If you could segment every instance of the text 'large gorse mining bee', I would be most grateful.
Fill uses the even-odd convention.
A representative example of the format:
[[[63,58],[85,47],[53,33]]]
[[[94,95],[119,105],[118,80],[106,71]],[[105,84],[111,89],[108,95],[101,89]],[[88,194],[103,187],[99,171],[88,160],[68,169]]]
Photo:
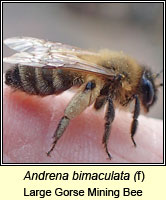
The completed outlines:
[[[153,105],[156,99],[157,88],[162,84],[156,85],[154,81],[155,81],[159,74],[152,74],[151,71],[140,65],[133,59],[121,52],[114,52],[107,50],[102,50],[96,53],[84,50],[71,46],[59,43],[49,42],[43,40],[27,37],[17,37],[7,39],[3,42],[9,47],[19,52],[10,57],[4,58],[4,62],[15,64],[13,67],[6,72],[6,79],[5,83],[13,88],[23,91],[31,95],[35,95],[44,96],[48,95],[59,94],[68,89],[74,86],[78,86],[78,91],[69,103],[64,113],[53,136],[54,141],[50,149],[47,154],[48,156],[52,152],[57,142],[62,135],[69,124],[70,120],[82,113],[87,107],[94,103],[95,110],[99,110],[107,103],[107,107],[105,117],[105,129],[103,139],[103,143],[109,158],[111,158],[111,155],[108,150],[108,140],[109,138],[111,125],[114,119],[115,115],[114,105],[123,107],[127,107],[131,101],[135,101],[135,106],[133,114],[133,118],[130,131],[132,141],[136,147],[136,144],[133,137],[136,132],[140,110],[140,102],[147,113],[152,105]]]

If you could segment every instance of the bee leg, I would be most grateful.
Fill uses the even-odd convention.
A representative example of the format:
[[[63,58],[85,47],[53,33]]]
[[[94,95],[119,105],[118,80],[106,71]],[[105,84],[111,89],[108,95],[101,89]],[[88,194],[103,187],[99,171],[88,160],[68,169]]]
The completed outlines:
[[[138,120],[137,119],[140,113],[140,103],[139,99],[137,95],[134,96],[135,100],[135,105],[133,119],[131,127],[131,138],[134,145],[136,148],[136,143],[133,137],[134,137],[135,134],[137,129],[138,124]]]
[[[105,117],[106,122],[105,123],[105,130],[103,138],[103,141],[102,141],[105,147],[107,155],[108,155],[109,159],[111,159],[111,155],[108,150],[108,142],[110,134],[111,125],[113,121],[115,116],[115,112],[112,99],[109,96],[108,101],[108,105]]]
[[[101,88],[100,83],[97,87],[96,82],[96,81],[92,80],[85,83],[81,86],[79,90],[69,103],[65,110],[64,115],[60,121],[56,130],[53,136],[54,140],[51,149],[47,152],[48,157],[53,150],[56,144],[59,139],[63,134],[69,124],[70,120],[77,116],[82,112],[90,105],[91,105],[100,93]]]
[[[67,116],[63,116],[60,121],[56,130],[53,136],[54,140],[52,144],[52,145],[51,149],[47,152],[47,156],[50,156],[50,154],[53,150],[57,142],[62,135],[66,129],[68,125],[70,120]]]
[[[99,110],[105,105],[107,98],[107,96],[101,95],[98,97],[97,98],[94,104],[94,108],[97,110]]]

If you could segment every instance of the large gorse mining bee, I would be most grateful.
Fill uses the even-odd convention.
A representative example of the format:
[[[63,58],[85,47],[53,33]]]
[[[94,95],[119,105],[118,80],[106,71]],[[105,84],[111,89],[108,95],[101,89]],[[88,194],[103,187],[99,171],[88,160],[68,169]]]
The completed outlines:
[[[95,110],[99,110],[107,103],[107,107],[105,117],[105,129],[103,139],[103,143],[109,158],[111,158],[111,155],[108,150],[108,141],[110,133],[110,128],[115,116],[115,112],[114,105],[123,107],[127,107],[133,100],[135,104],[130,132],[132,140],[135,146],[136,144],[133,137],[136,132],[140,110],[140,103],[147,113],[152,105],[153,105],[156,100],[157,89],[161,84],[156,85],[155,80],[159,74],[152,74],[150,70],[145,67],[138,64],[135,60],[121,52],[114,52],[107,50],[102,50],[98,52],[92,52],[84,50],[71,46],[55,42],[51,42],[29,37],[16,37],[7,39],[3,42],[9,47],[19,52],[9,57],[4,58],[4,62],[14,64],[14,66],[6,72],[6,79],[5,83],[11,87],[22,91],[32,95],[38,95],[42,97],[48,95],[57,95],[74,86],[78,86],[78,91],[69,103],[64,113],[53,136],[53,144],[47,154],[48,156],[52,152],[57,142],[62,135],[69,124],[70,120],[74,118],[84,111],[89,105],[94,104]]]

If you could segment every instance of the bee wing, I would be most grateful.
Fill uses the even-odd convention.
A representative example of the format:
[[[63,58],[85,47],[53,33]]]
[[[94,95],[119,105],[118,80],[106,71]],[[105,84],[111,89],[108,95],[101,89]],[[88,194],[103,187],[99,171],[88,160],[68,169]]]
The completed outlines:
[[[42,53],[50,51],[70,51],[82,51],[79,48],[64,44],[56,42],[45,41],[45,40],[29,37],[12,37],[14,38],[9,38],[5,40],[4,41],[5,44],[10,48],[16,51],[21,52],[37,53]]]
[[[78,48],[63,44],[54,42],[49,42],[42,40],[33,38],[25,37],[18,37],[14,38],[10,38],[5,40],[4,43],[11,48],[20,52],[8,57],[4,58],[3,61],[8,63],[24,65],[36,67],[53,68],[61,67],[92,72],[114,77],[115,75],[109,70],[108,69],[94,63],[89,62],[79,58],[79,55],[98,56],[100,56],[96,53],[94,53],[89,51],[85,51]]]

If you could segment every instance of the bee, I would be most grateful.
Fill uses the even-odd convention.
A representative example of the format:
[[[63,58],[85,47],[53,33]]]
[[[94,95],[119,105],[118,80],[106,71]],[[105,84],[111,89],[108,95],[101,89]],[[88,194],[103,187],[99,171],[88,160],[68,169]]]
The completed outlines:
[[[51,148],[47,153],[48,157],[53,150],[58,141],[65,131],[71,120],[80,114],[89,106],[93,104],[95,110],[99,110],[106,105],[105,124],[103,139],[102,141],[104,145],[107,155],[111,160],[111,155],[108,149],[108,141],[109,139],[111,126],[115,116],[115,107],[127,108],[132,101],[135,103],[134,108],[133,117],[131,125],[130,134],[133,143],[136,147],[136,143],[134,139],[138,124],[138,117],[140,113],[140,107],[142,106],[147,113],[151,107],[155,102],[157,98],[157,88],[163,84],[156,84],[156,79],[160,73],[154,74],[147,68],[139,64],[132,58],[122,52],[113,52],[109,50],[101,50],[98,52],[94,52],[83,50],[79,48],[56,42],[51,42],[29,37],[15,37],[4,40],[4,43],[9,47],[19,52],[9,57],[4,58],[4,61],[15,65],[7,71],[5,77],[5,83],[16,90],[20,90],[31,95],[37,95],[43,97],[49,95],[57,95],[74,86],[78,88],[78,91],[71,100],[65,110],[64,115],[61,119],[53,135],[53,142]]]

